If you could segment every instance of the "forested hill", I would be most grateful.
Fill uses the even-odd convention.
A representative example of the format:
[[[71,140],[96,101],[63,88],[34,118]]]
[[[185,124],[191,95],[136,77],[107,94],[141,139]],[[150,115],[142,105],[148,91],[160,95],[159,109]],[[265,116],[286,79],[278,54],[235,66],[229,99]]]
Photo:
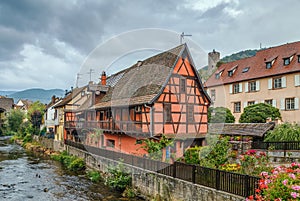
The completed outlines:
[[[238,60],[249,57],[255,56],[257,51],[259,50],[243,50],[245,51],[241,51],[237,53],[231,54],[230,56],[226,56],[221,59],[220,61],[224,63],[226,63]]]

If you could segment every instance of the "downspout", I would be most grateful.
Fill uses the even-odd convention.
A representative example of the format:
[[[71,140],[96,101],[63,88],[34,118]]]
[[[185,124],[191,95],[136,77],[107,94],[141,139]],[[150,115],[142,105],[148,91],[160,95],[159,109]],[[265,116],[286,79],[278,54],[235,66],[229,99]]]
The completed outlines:
[[[150,138],[153,137],[154,132],[154,128],[153,119],[154,121],[153,115],[154,111],[154,107],[148,106],[145,104],[144,105],[145,107],[150,109]]]

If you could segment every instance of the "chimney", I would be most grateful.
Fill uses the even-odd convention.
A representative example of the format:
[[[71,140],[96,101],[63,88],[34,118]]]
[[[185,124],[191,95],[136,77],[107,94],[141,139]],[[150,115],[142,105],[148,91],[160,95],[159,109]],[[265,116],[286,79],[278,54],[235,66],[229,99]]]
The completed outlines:
[[[51,100],[52,104],[54,104],[56,99],[56,97],[57,96],[53,95]]]
[[[105,71],[103,71],[101,77],[101,85],[105,86],[106,84],[106,75]]]
[[[73,92],[73,85],[71,88],[71,92]]]

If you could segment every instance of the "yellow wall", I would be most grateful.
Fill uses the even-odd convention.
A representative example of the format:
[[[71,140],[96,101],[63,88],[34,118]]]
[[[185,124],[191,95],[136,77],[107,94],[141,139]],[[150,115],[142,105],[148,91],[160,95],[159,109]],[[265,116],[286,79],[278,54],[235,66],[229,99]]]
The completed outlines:
[[[286,87],[279,89],[268,89],[268,80],[273,77],[258,79],[256,80],[259,81],[259,90],[254,92],[245,92],[245,85],[250,81],[245,81],[241,82],[243,87],[242,88],[242,92],[235,94],[231,94],[229,89],[231,84],[222,85],[222,86],[209,87],[208,90],[209,95],[211,95],[211,91],[214,90],[216,91],[216,98],[212,106],[214,107],[218,107],[220,106],[229,108],[232,112],[236,119],[237,123],[244,109],[245,103],[249,101],[254,101],[257,103],[265,102],[263,101],[270,99],[276,100],[276,108],[279,109],[282,116],[282,120],[290,122],[296,122],[300,123],[300,116],[299,109],[291,110],[286,110],[281,107],[281,101],[286,98],[295,98],[300,99],[300,86],[295,86],[295,75],[300,75],[300,73],[293,73],[291,74],[283,75],[286,80]],[[241,113],[234,113],[234,102],[238,102],[241,101]]]

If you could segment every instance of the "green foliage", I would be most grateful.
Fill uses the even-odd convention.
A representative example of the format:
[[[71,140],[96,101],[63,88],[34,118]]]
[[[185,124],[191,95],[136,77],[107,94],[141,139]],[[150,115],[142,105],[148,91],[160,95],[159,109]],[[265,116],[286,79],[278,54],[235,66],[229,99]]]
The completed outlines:
[[[262,103],[257,104],[251,105],[246,107],[239,120],[240,123],[265,123],[267,118],[271,117],[273,121],[274,120],[277,118],[281,118],[281,115],[278,108],[276,108],[268,104]]]
[[[203,147],[200,152],[200,165],[213,168],[218,168],[222,165],[228,162],[230,154],[231,149],[231,145],[229,142],[229,137],[222,137],[224,138],[220,138],[215,144],[211,144],[210,146]]]
[[[300,125],[296,124],[288,123],[282,123],[284,124],[277,125],[274,129],[274,130],[268,132],[268,133],[266,136],[265,141],[270,142],[274,141],[278,142],[283,141],[300,141]]]
[[[22,145],[23,147],[26,143],[31,142],[32,142],[33,138],[32,140],[32,135],[31,134],[27,134],[23,139]]]
[[[126,188],[122,194],[122,196],[129,198],[135,198],[136,196],[136,192],[133,188],[129,187],[126,187]]]
[[[91,170],[87,172],[87,177],[93,182],[97,183],[102,180],[102,179],[101,175],[99,171],[98,171]]]
[[[209,123],[233,123],[235,122],[235,118],[229,109],[224,107],[215,107],[217,108],[210,107],[208,111],[208,119]],[[211,114],[214,113],[214,115]]]
[[[159,141],[152,139],[147,139],[143,141],[144,143],[145,144],[141,147],[148,152],[151,159],[157,160],[161,160],[162,158],[162,149],[173,144],[173,140],[172,139],[168,139],[165,135],[162,135],[161,139]]]
[[[29,109],[28,107],[28,111],[27,115],[28,113],[28,118],[30,118],[33,113],[37,111],[39,111],[43,117],[45,110],[45,104],[44,104],[39,101],[37,101],[30,105]]]
[[[51,158],[54,160],[61,162],[68,170],[75,171],[81,171],[85,169],[85,164],[84,160],[78,157],[69,155],[65,150],[58,155],[51,155]]]
[[[200,163],[199,154],[200,156],[201,147],[196,147],[198,146],[194,147],[193,147],[186,150],[184,154],[184,159],[185,163],[190,164],[198,164]]]
[[[226,63],[238,60],[245,58],[251,57],[256,55],[257,50],[243,50],[245,51],[241,51],[237,53],[235,53],[229,56],[227,56],[221,59],[220,61]]]
[[[19,132],[22,122],[23,124],[24,117],[25,117],[23,112],[19,110],[12,110],[9,114],[7,118],[8,124],[8,130],[14,132]]]
[[[132,178],[130,174],[125,171],[123,163],[119,163],[116,167],[111,167],[108,169],[109,177],[108,176],[105,183],[112,188],[113,188],[119,191],[124,191],[127,187],[131,186],[131,184]]]

